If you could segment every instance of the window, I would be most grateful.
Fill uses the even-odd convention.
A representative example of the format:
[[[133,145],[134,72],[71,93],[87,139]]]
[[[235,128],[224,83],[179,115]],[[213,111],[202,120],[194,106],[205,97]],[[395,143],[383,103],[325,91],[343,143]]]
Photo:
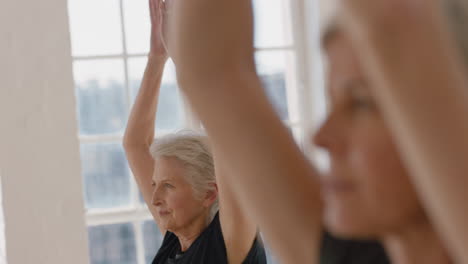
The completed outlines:
[[[90,262],[94,264],[121,263],[149,263],[159,248],[162,238],[140,196],[126,161],[121,142],[128,115],[141,82],[149,48],[150,25],[148,7],[148,0],[68,0],[69,8],[76,97],[78,103],[79,135],[81,146],[82,173],[88,230]],[[291,0],[254,0],[256,31],[255,41],[258,70],[267,93],[280,117],[290,128],[290,130],[301,145],[306,123],[301,113],[304,100],[300,99],[298,61],[301,46],[293,39],[292,13],[298,12]],[[161,90],[156,129],[159,135],[176,131],[183,128],[193,127],[193,117],[178,92],[175,74],[174,65],[169,62],[166,67]],[[269,255],[270,263],[275,263]]]

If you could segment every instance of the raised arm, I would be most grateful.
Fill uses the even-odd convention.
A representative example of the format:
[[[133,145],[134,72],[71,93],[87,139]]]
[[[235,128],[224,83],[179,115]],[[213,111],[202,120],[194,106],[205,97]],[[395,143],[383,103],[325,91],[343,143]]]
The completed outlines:
[[[270,245],[284,263],[316,263],[318,259],[318,251],[321,217],[321,205],[315,171],[298,148],[288,130],[279,119],[268,101],[256,72],[253,58],[252,9],[250,0],[195,0],[191,1],[175,1],[173,15],[171,19],[171,46],[177,68],[179,83],[205,127],[216,152],[217,158],[221,160],[226,172],[225,182],[239,199],[241,205],[260,227]]]
[[[219,152],[214,149],[214,157],[216,180],[218,188],[220,222],[227,251],[228,263],[241,263],[247,256],[252,246],[257,233],[258,227],[254,219],[241,204],[240,199],[242,197],[237,197],[235,191],[228,182],[228,172]]]
[[[371,86],[388,121],[411,174],[414,183],[440,234],[448,244],[446,248],[451,252],[457,263],[468,263],[468,212],[466,204],[466,190],[468,186],[468,138],[468,83],[466,79],[466,65],[460,61],[462,57],[457,49],[441,7],[449,1],[423,0],[354,0],[345,2],[346,27],[349,35],[353,37],[367,71],[373,82]]]
[[[151,145],[154,139],[155,133],[154,129],[155,125],[155,119],[161,82],[165,63],[168,57],[162,41],[161,28],[161,18],[159,8],[159,0],[150,0],[150,10],[152,27],[151,34],[151,48],[141,86],[130,115],[125,133],[123,144],[129,164],[139,188],[157,224],[158,220],[156,211],[151,203],[153,190],[152,185],[152,176],[154,168],[154,161],[149,151]],[[166,230],[160,230],[164,234]]]

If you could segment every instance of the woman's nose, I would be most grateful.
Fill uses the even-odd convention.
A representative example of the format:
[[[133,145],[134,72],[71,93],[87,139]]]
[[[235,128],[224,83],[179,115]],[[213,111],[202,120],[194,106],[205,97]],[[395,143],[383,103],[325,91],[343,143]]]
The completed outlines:
[[[342,134],[344,129],[343,128],[332,114],[329,115],[316,132],[312,134],[310,139],[312,144],[314,144],[319,147],[324,149],[329,152],[335,152],[343,148],[343,138]]]
[[[331,139],[330,141],[331,132],[329,128],[329,118],[327,118],[320,126],[317,131],[316,131],[311,135],[310,140],[312,144],[317,146],[321,148],[327,149],[329,144],[330,144]]]
[[[152,199],[151,204],[152,202],[152,205],[156,206],[160,204],[161,204],[161,198],[157,188],[155,188],[153,192]]]

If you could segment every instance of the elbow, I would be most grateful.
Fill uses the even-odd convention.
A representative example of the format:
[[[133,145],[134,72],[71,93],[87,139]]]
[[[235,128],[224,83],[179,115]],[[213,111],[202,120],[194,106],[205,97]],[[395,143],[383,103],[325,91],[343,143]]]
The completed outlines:
[[[149,151],[150,146],[153,143],[147,140],[141,140],[141,137],[138,137],[125,135],[122,141],[122,145],[125,152],[131,152],[136,150],[140,151],[141,150]]]
[[[146,143],[133,139],[135,138],[130,137],[127,135],[125,135],[122,142],[122,145],[125,151],[127,152],[137,148],[148,147]]]
[[[126,132],[125,134],[122,141],[122,145],[125,151],[126,150],[132,148],[135,144],[136,143],[132,142],[131,138]]]

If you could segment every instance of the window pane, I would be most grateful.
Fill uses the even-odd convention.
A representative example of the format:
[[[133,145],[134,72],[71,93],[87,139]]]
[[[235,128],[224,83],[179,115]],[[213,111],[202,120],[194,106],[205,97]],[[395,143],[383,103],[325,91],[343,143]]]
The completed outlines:
[[[260,48],[290,45],[292,44],[291,30],[289,26],[288,16],[289,2],[288,0],[253,0],[255,16],[255,46]]]
[[[265,51],[263,52],[257,52],[256,57],[257,69],[270,100],[274,106],[277,112],[282,120],[288,120],[288,114],[289,116],[288,108],[286,80],[286,52],[280,51]]]
[[[291,132],[297,144],[302,148],[303,148],[302,135],[301,126],[297,125],[297,126],[290,127]]]
[[[150,22],[149,13],[148,0],[123,0],[124,8],[126,36],[126,42],[128,53],[146,53],[149,51],[150,33]]]
[[[278,262],[275,256],[274,258],[273,252],[270,249],[268,245],[267,245],[262,233],[260,233],[260,236],[264,244],[266,256],[267,258],[267,263],[270,264],[279,264],[279,260]]]
[[[122,36],[119,1],[117,0],[69,0],[68,2],[70,21],[70,26],[72,46],[72,52],[74,56],[113,54],[122,52]]]
[[[163,237],[160,232],[155,223],[152,219],[151,221],[147,221],[143,223],[143,235],[145,251],[145,263],[151,263],[163,242]]]
[[[124,79],[123,64],[122,60],[116,59],[110,60],[80,61],[74,62],[74,72],[76,91],[78,102],[78,112],[79,118],[80,134],[84,135],[88,135],[108,133],[115,133],[123,131],[127,117],[127,110],[126,95],[124,85]]]
[[[268,249],[270,248],[265,248],[266,252],[267,262],[269,264],[279,264],[279,260],[278,262],[277,260],[273,255],[271,251],[271,250]]]
[[[85,201],[87,208],[107,208],[130,205],[130,180],[129,171],[123,149],[120,143],[112,143],[110,144],[81,144],[81,150],[82,170],[84,182]]]
[[[114,224],[116,225],[94,226],[88,228],[90,260],[90,264],[122,264],[137,263],[134,232],[131,224]]]
[[[184,120],[184,116],[182,108],[182,102],[176,80],[175,67],[171,60],[167,62],[165,69],[160,94],[157,113],[156,124],[156,129],[160,131],[174,131],[183,128]],[[138,92],[146,65],[147,59],[144,58],[129,59],[129,75],[133,101]]]

